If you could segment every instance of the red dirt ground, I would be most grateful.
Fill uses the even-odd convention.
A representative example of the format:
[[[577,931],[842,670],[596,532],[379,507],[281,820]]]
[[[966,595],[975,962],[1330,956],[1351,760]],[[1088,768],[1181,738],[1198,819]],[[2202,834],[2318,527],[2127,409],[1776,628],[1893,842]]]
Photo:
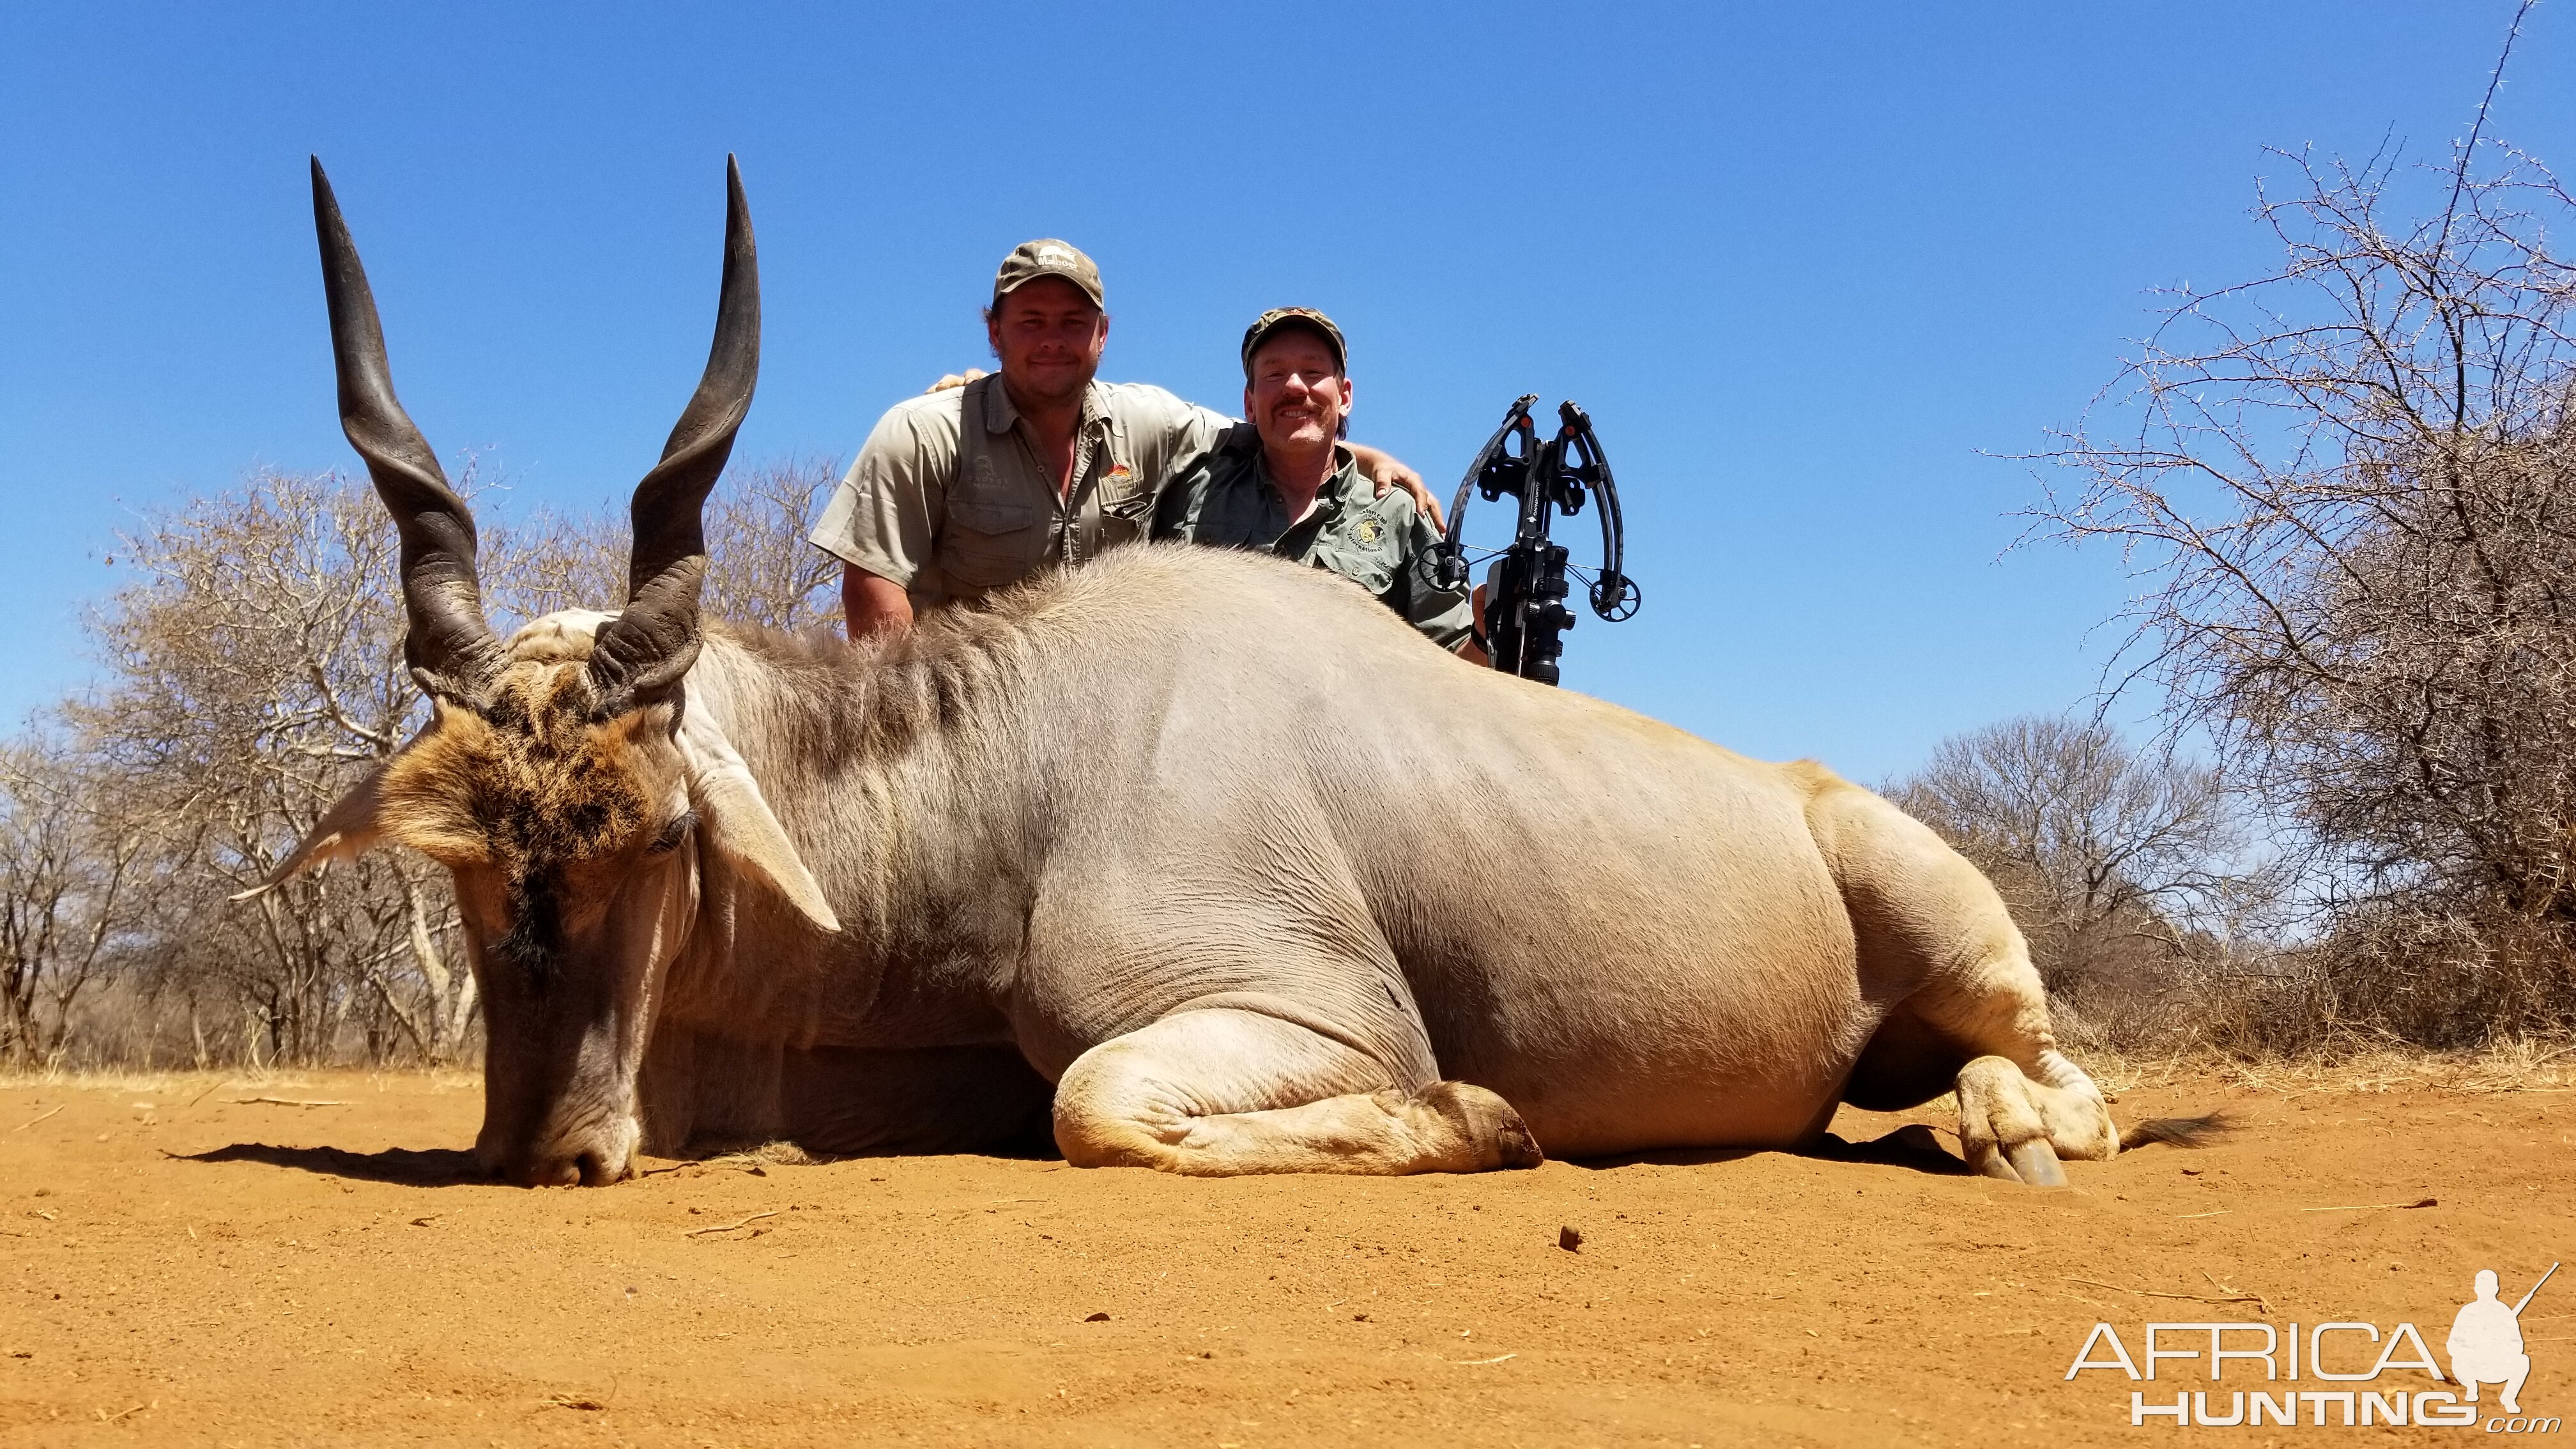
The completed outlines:
[[[2130,1390],[2211,1388],[2195,1362],[2136,1387],[2115,1370],[2062,1377],[2094,1322],[2110,1321],[2136,1355],[2145,1321],[2415,1322],[2437,1352],[2477,1268],[2497,1268],[2511,1298],[2576,1243],[2570,1134],[2553,1091],[2257,1090],[2205,1078],[2124,1093],[2122,1120],[2224,1106],[2245,1125],[2231,1141],[2194,1153],[2159,1146],[2069,1169],[2075,1187],[2051,1193],[1904,1167],[1765,1154],[1572,1165],[1475,1177],[1190,1179],[982,1157],[686,1164],[608,1189],[521,1191],[465,1179],[481,1094],[471,1079],[341,1075],[247,1084],[207,1078],[0,1086],[0,1442],[12,1444],[1113,1445],[1847,1445],[2132,1442]],[[2526,1311],[2529,1412],[2576,1415],[2576,1274],[2561,1274]],[[2302,1423],[2241,1442],[2337,1441],[2361,1434]],[[1846,1113],[1837,1131],[1859,1141],[1907,1119]],[[2439,1442],[2447,1430],[2372,1428],[2370,1443]]]

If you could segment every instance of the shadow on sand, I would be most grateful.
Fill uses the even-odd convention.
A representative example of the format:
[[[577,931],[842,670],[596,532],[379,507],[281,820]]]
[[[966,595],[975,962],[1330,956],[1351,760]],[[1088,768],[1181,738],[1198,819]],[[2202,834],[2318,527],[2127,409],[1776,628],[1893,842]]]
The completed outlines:
[[[387,1149],[373,1153],[359,1153],[331,1147],[292,1147],[255,1143],[237,1143],[195,1154],[167,1154],[176,1160],[203,1163],[253,1162],[334,1177],[419,1187],[488,1183],[491,1179],[482,1171],[471,1152],[454,1149]]]
[[[1971,1175],[1967,1164],[1941,1147],[1929,1129],[1918,1125],[1900,1129],[1868,1142],[1852,1143],[1830,1132],[1790,1154],[1821,1160],[1902,1167],[1934,1175],[1957,1176]],[[1758,1155],[1773,1149],[1711,1148],[1703,1149],[1673,1149],[1573,1160],[1580,1167],[1602,1169],[1633,1165],[1693,1166],[1730,1162]]]
[[[490,1183],[469,1150],[389,1148],[370,1154],[329,1147],[290,1147],[256,1143],[238,1143],[196,1154],[166,1154],[175,1160],[206,1163],[252,1162],[348,1179],[426,1187]],[[1901,1167],[1933,1175],[1970,1176],[1968,1165],[1941,1147],[1928,1128],[1910,1127],[1858,1144],[1828,1132],[1793,1154],[1820,1160]],[[1738,1161],[1773,1149],[1708,1148],[1664,1150],[1575,1159],[1571,1163],[1591,1170],[1634,1165],[1695,1166]],[[712,1160],[721,1154],[695,1143],[685,1158],[657,1170]],[[843,1160],[840,1155],[798,1155],[802,1162],[814,1164]],[[1059,1158],[1057,1153],[993,1151],[991,1155]],[[756,1149],[747,1154],[736,1145],[735,1157],[764,1155]]]

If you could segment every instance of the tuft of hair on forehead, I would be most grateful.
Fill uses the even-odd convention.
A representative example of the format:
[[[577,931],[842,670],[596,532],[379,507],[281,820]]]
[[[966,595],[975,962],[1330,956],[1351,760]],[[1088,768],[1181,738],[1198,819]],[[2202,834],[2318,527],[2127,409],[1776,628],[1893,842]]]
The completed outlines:
[[[597,631],[615,616],[599,610],[567,609],[534,618],[514,632],[503,646],[512,662],[548,663],[587,660],[595,650]]]
[[[592,718],[592,693],[580,663],[524,661],[503,672],[479,711],[439,702],[431,725],[388,764],[383,778],[381,823],[391,837],[453,867],[491,867],[517,877],[609,853],[654,826],[653,802],[677,782],[678,758],[658,767],[638,742],[669,737],[672,706],[655,705],[602,722]]]

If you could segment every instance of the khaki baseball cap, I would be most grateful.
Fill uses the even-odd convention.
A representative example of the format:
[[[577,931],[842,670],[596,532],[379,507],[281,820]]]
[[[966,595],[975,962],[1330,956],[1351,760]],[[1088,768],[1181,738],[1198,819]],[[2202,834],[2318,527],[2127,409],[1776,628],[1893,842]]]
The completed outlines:
[[[1298,327],[1318,333],[1328,341],[1334,353],[1337,367],[1347,368],[1345,339],[1336,324],[1319,310],[1290,307],[1270,309],[1256,319],[1244,336],[1241,351],[1242,362],[1248,379],[1252,357],[1259,346],[1282,327]]]
[[[996,304],[1009,293],[1034,280],[1048,276],[1061,277],[1076,286],[1098,306],[1105,308],[1104,292],[1097,268],[1089,257],[1066,242],[1055,239],[1038,239],[1021,244],[1004,259],[997,273],[992,299]]]

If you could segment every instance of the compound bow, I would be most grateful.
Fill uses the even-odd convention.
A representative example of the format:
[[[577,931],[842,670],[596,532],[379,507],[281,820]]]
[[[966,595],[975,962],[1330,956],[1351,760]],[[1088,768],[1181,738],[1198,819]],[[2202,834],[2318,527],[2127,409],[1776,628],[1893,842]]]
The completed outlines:
[[[1463,524],[1473,492],[1492,502],[1509,493],[1519,501],[1514,541],[1497,555],[1488,575],[1487,599],[1479,622],[1493,668],[1548,685],[1560,683],[1561,632],[1576,623],[1566,606],[1568,550],[1548,538],[1553,516],[1577,514],[1588,494],[1597,495],[1603,542],[1602,564],[1588,591],[1591,609],[1607,623],[1632,618],[1642,601],[1638,584],[1623,573],[1623,522],[1612,474],[1588,416],[1571,400],[1559,405],[1560,429],[1554,438],[1540,444],[1530,412],[1538,397],[1526,394],[1514,402],[1503,421],[1472,462],[1456,494],[1443,538],[1431,558],[1438,583],[1453,590],[1466,585],[1469,569],[1463,550]]]

